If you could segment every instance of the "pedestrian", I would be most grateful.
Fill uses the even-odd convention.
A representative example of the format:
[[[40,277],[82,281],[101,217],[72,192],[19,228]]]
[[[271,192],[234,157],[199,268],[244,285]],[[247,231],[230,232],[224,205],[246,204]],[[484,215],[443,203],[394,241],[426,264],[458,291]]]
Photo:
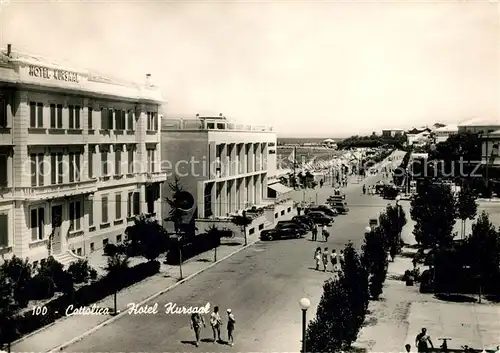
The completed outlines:
[[[338,261],[336,251],[337,250],[333,249],[330,256],[330,260],[332,265],[332,272],[337,272],[338,267],[337,263]]]
[[[343,250],[340,250],[339,257],[340,270],[342,270],[344,266],[345,260]]]
[[[429,335],[427,334],[427,330],[426,328],[422,328],[420,333],[416,336],[415,344],[419,353],[422,352],[426,353],[429,349],[429,344],[431,348],[435,348],[434,347]]]
[[[220,342],[221,340],[220,329],[222,324],[222,320],[219,313],[219,307],[215,306],[213,311],[210,317],[210,323],[212,328],[213,334],[213,342]]]
[[[233,335],[235,323],[235,319],[231,309],[227,309],[228,317],[227,329],[228,333],[228,344],[231,346],[235,345],[234,344],[234,339]]]
[[[194,330],[195,334],[196,342],[195,344],[197,348],[199,345],[201,329],[202,325],[204,326],[202,327],[206,327],[205,322],[201,314],[197,313],[193,313],[191,316],[191,328]]]
[[[363,195],[367,194],[366,193],[366,187],[364,184],[362,188]]]
[[[327,241],[328,235],[327,237],[328,230],[326,225],[323,225],[322,229],[322,233],[323,241]]]
[[[317,247],[314,254],[314,258],[316,265],[316,270],[319,270],[319,268],[321,261],[322,258],[321,249],[320,247]]]
[[[327,272],[326,271],[328,264],[328,262],[329,252],[327,247],[325,247],[323,252],[322,255],[323,268],[324,266],[323,272]]]
[[[323,180],[320,180],[320,188],[322,188],[324,183]]]
[[[317,241],[318,228],[316,224],[315,223],[312,229],[312,241]]]
[[[301,214],[301,207],[299,207],[301,206],[297,207],[297,215],[300,216]]]

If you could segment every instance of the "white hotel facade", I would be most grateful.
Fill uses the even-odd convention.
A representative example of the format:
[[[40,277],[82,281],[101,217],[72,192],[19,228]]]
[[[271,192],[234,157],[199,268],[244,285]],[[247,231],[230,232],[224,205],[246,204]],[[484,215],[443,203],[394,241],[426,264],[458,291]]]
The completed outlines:
[[[177,175],[184,190],[193,194],[197,207],[196,218],[224,217],[255,206],[261,206],[276,201],[276,193],[290,191],[284,185],[278,184],[276,178],[276,134],[271,127],[243,125],[227,120],[222,115],[214,117],[202,117],[198,116],[194,119],[162,119],[162,151],[163,171],[168,174],[168,181],[172,182]],[[164,184],[164,195],[168,196],[170,192],[168,185]],[[272,199],[267,199],[271,188]],[[164,219],[168,210],[164,209]]]
[[[116,81],[87,72],[62,67],[29,55],[12,52],[10,47],[0,55],[0,258],[10,258],[13,254],[36,263],[52,255],[60,262],[67,263],[101,248],[107,243],[122,242],[125,228],[133,222],[134,216],[140,214],[161,215],[160,185],[167,177],[160,170],[160,158],[159,107],[163,102],[159,91],[147,83],[141,85]]]

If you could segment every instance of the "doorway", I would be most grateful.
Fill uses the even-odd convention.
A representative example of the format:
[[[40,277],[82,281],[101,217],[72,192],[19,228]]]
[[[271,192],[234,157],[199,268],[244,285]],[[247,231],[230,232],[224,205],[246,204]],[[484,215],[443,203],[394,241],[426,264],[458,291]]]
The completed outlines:
[[[61,244],[61,235],[62,213],[62,205],[56,205],[52,207],[51,220],[53,236],[52,239],[52,251],[53,255],[57,255],[61,254],[62,247]]]

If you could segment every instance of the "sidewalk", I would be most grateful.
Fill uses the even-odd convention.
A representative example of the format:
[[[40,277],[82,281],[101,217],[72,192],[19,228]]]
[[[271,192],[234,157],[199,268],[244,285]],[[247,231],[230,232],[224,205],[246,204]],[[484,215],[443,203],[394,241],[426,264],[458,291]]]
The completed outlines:
[[[214,264],[214,251],[209,251],[196,256],[182,264],[183,280],[180,280],[179,266],[163,265],[159,274],[144,280],[120,291],[117,297],[119,311],[125,311],[128,303],[139,303],[158,293],[167,291],[174,286],[181,284],[202,271],[211,267],[245,248],[243,238],[235,237],[224,242],[217,250],[217,260]],[[12,352],[47,352],[65,342],[81,335],[94,328],[118,317],[91,315],[75,316],[64,317],[49,325],[24,337],[12,344]],[[98,307],[113,307],[113,296],[109,296],[99,302],[95,303]],[[249,247],[258,241],[258,232],[247,237]]]

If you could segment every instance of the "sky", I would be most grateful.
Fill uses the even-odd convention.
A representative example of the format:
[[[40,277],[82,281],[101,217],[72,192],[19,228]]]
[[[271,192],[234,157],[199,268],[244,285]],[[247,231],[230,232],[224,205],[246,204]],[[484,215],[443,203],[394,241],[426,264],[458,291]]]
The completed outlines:
[[[153,82],[161,88],[167,104],[162,108],[167,117],[194,118],[196,114],[223,114],[229,119],[248,124],[273,126],[280,136],[340,137],[356,134],[366,134],[386,128],[406,128],[439,122],[454,123],[473,118],[498,118],[500,110],[500,27],[499,5],[494,1],[375,2],[263,1],[196,1],[38,1],[4,0],[0,15],[2,48],[11,43],[14,50],[31,53],[125,79],[143,82],[146,73],[151,73]]]

